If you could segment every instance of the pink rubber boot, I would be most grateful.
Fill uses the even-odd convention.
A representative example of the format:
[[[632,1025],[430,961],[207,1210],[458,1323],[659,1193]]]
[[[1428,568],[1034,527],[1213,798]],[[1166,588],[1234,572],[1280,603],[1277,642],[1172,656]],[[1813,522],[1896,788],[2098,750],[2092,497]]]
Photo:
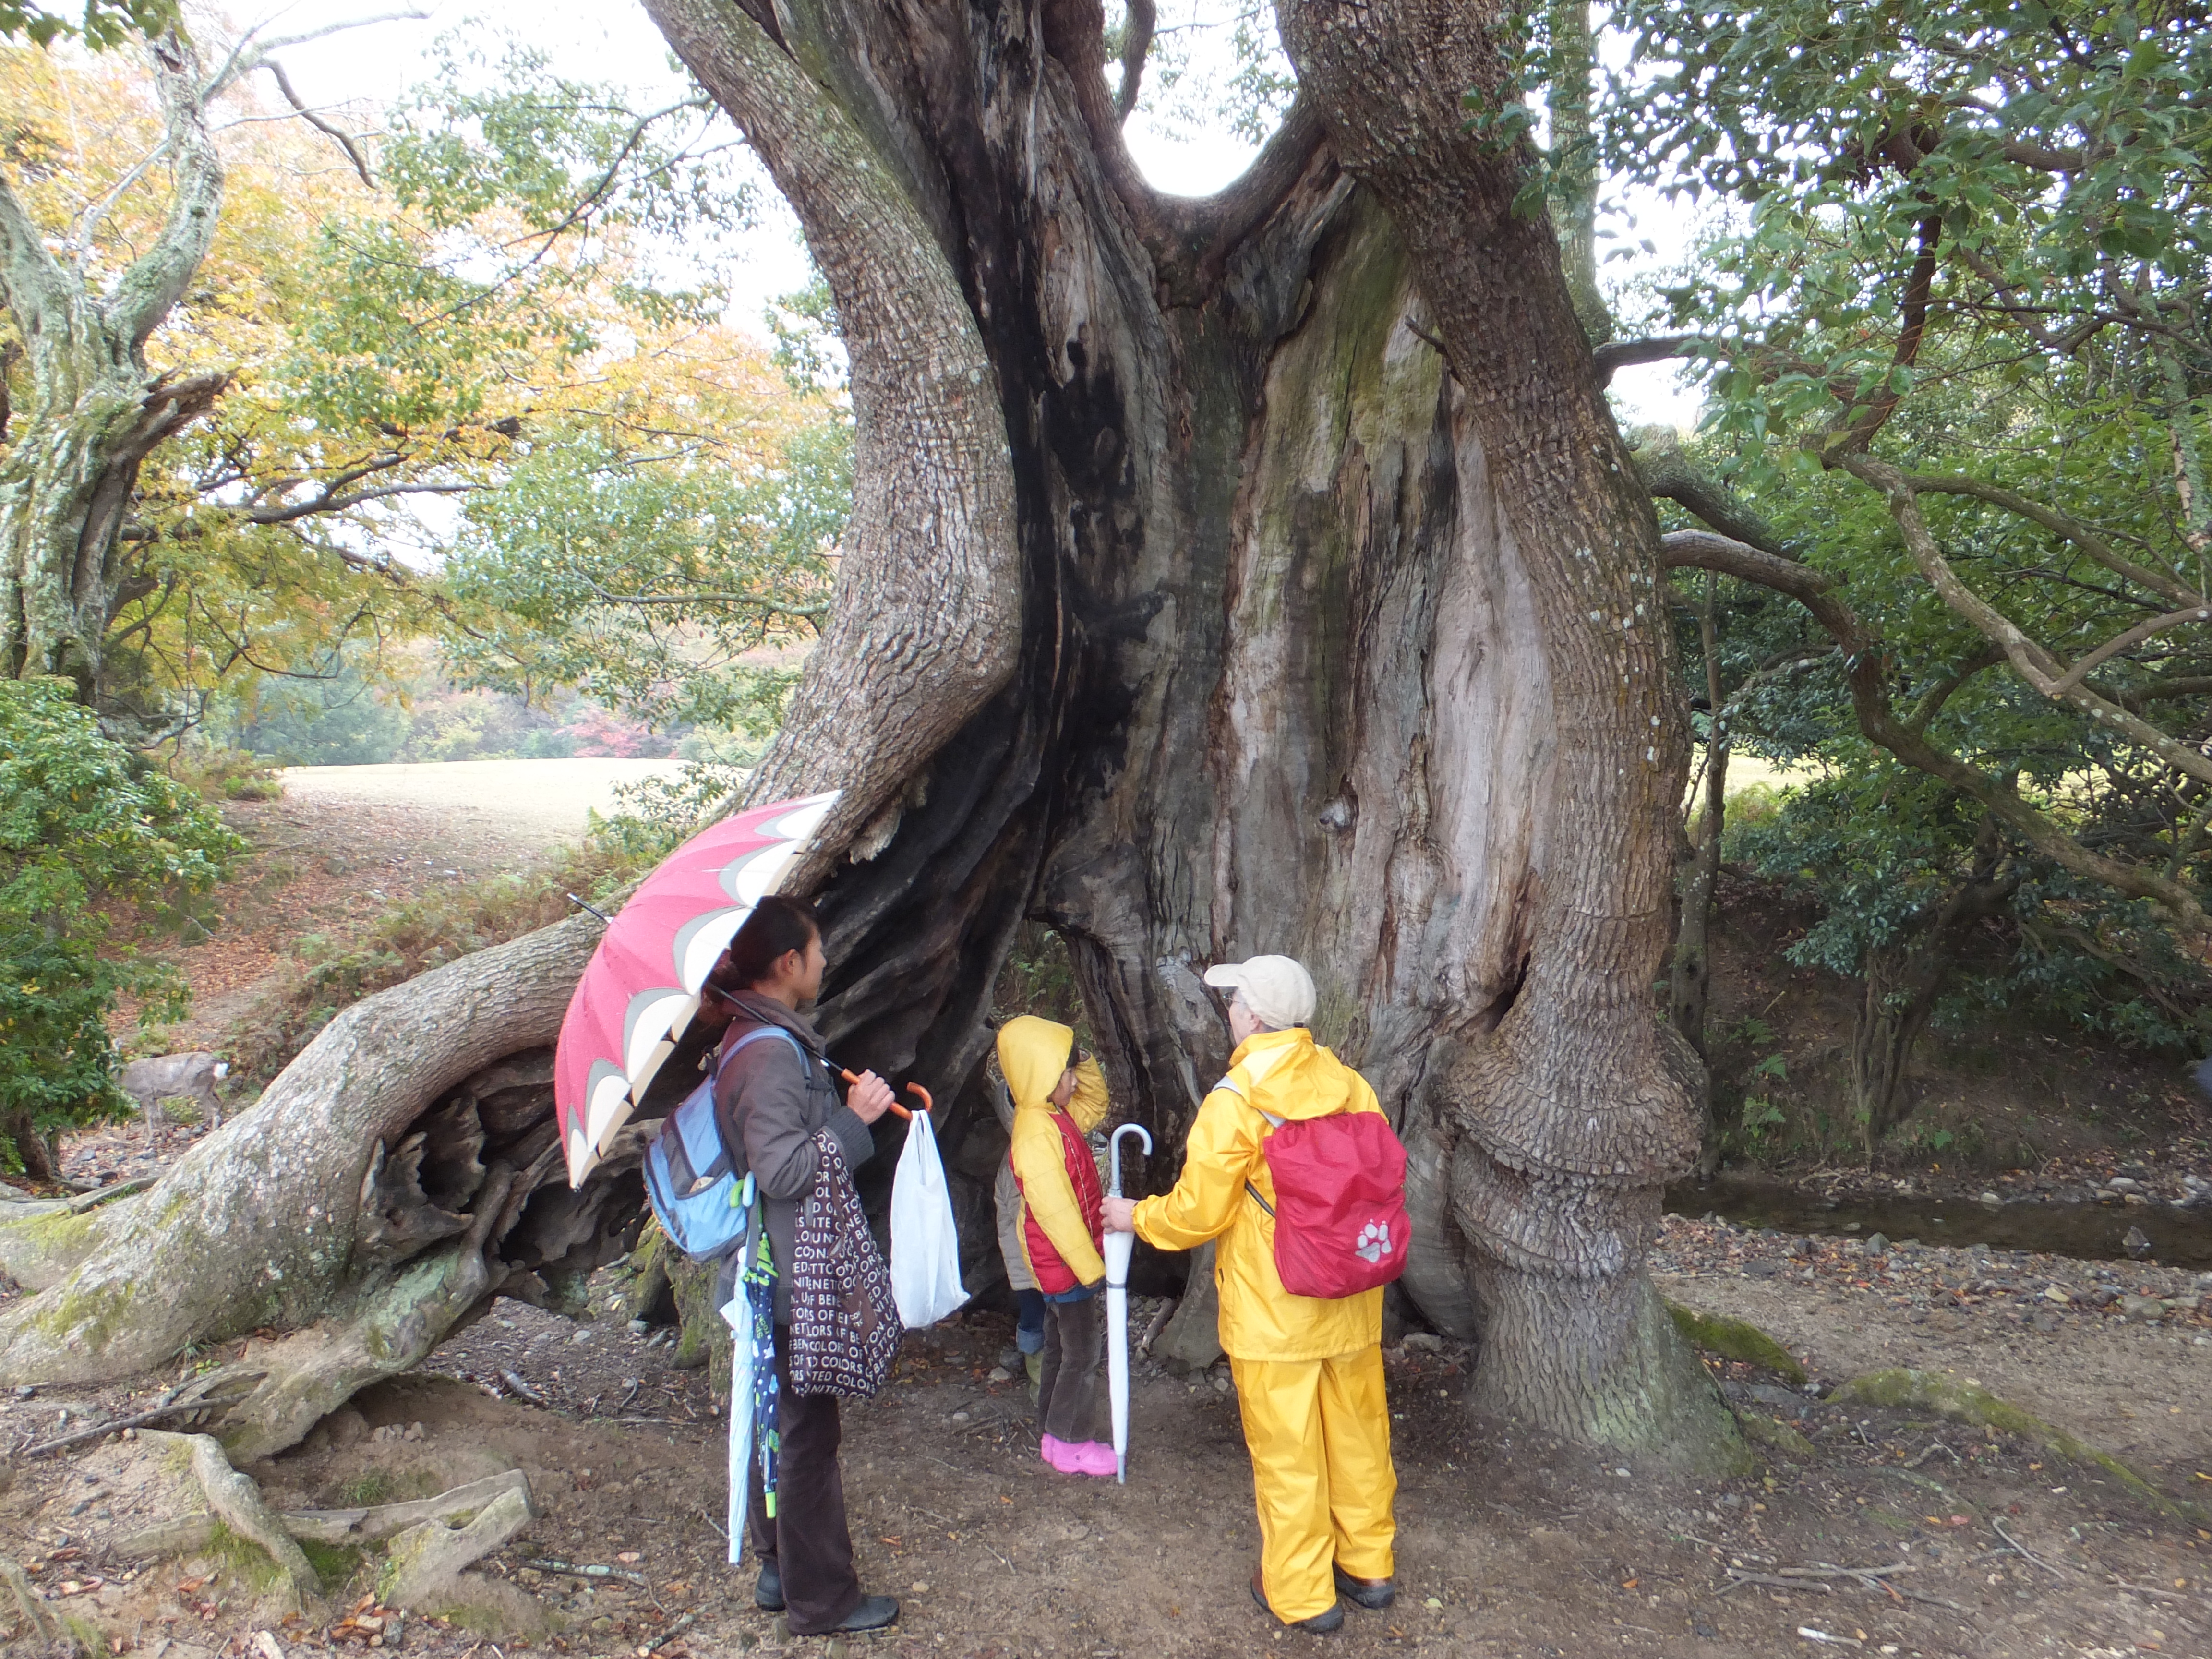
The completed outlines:
[[[1046,1433],[1041,1439],[1041,1456],[1047,1464],[1057,1471],[1065,1474],[1076,1474],[1081,1472],[1076,1461],[1078,1448]]]
[[[1111,1445],[1106,1442],[1089,1441],[1069,1447],[1062,1442],[1063,1448],[1071,1454],[1073,1472],[1092,1477],[1112,1478],[1117,1474],[1116,1456]]]

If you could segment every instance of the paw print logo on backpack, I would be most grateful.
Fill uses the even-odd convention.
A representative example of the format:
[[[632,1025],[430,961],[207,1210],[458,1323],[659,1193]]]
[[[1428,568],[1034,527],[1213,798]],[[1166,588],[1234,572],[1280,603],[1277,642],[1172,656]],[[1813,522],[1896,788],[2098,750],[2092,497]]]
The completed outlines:
[[[1392,1248],[1388,1222],[1377,1221],[1369,1223],[1362,1231],[1355,1246],[1355,1254],[1371,1265],[1379,1261],[1390,1254]]]

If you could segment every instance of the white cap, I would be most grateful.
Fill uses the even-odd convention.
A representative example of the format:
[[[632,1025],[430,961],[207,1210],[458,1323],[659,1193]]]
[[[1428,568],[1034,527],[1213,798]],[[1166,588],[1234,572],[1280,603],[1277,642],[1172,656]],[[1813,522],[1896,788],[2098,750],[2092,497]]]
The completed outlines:
[[[1314,983],[1306,969],[1294,958],[1270,954],[1252,957],[1240,963],[1221,964],[1208,968],[1204,974],[1205,983],[1218,988],[1232,988],[1241,994],[1246,1007],[1264,1024],[1277,1030],[1305,1024],[1312,1018],[1318,1000]]]

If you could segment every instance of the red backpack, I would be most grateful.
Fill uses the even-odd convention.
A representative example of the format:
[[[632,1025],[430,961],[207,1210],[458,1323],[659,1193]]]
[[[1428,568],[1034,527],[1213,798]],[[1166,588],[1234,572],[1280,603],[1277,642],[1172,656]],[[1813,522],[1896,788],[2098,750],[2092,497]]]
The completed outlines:
[[[1403,1273],[1410,1247],[1412,1225],[1404,1203],[1405,1150],[1381,1112],[1350,1111],[1314,1119],[1285,1120],[1261,1110],[1275,1129],[1262,1143],[1277,1197],[1272,1206],[1248,1181],[1248,1191],[1275,1220],[1273,1257],[1285,1288],[1296,1296],[1334,1299],[1355,1295],[1395,1280]]]

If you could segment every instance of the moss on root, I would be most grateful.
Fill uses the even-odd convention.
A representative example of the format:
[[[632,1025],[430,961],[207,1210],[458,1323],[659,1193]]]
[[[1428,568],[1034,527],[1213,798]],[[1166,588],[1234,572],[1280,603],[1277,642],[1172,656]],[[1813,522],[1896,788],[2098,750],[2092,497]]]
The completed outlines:
[[[681,1314],[680,1335],[672,1360],[677,1369],[694,1369],[703,1364],[708,1368],[710,1387],[717,1395],[726,1396],[731,1382],[732,1334],[714,1304],[714,1286],[718,1268],[715,1264],[692,1261],[672,1249],[665,1255],[667,1278]]]
[[[1747,1437],[1790,1462],[1810,1462],[1818,1455],[1812,1442],[1793,1427],[1755,1411],[1737,1413],[1737,1421]]]
[[[1946,1375],[1903,1367],[1869,1373],[1847,1382],[1831,1396],[1835,1402],[1928,1411],[1950,1420],[1989,1427],[2034,1443],[2059,1456],[2098,1467],[2135,1495],[2172,1516],[2203,1526],[2212,1516],[2206,1506],[2169,1498],[2125,1463],[1973,1383]]]
[[[1794,1382],[1803,1383],[1808,1375],[1803,1367],[1778,1341],[1750,1322],[1729,1316],[1702,1313],[1666,1298],[1668,1310],[1685,1339],[1699,1350],[1771,1370]]]
[[[295,1539],[326,1590],[344,1585],[353,1577],[365,1558],[362,1551],[356,1547],[327,1543],[305,1539]]]

